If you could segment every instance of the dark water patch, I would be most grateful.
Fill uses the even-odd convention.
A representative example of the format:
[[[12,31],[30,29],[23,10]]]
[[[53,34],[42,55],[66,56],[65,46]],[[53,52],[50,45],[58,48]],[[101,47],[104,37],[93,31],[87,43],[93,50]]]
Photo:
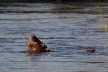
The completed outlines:
[[[0,47],[5,47],[2,45],[0,45]]]
[[[85,71],[81,70],[83,71],[74,71],[77,72],[88,72],[90,71]]]
[[[0,7],[44,7],[42,5],[46,6],[46,5],[50,4],[48,5],[54,5],[51,3],[0,3]],[[57,4],[53,4],[56,5],[57,5]],[[58,4],[58,5],[59,5],[60,4]]]
[[[28,21],[37,20],[35,19],[31,19],[27,18],[29,19],[0,19],[2,21]]]
[[[20,28],[15,28],[17,29],[11,28],[13,29],[7,28],[4,29],[4,30],[6,34],[6,35],[10,35],[11,33],[11,35],[20,34],[25,34],[30,33],[33,29]],[[26,29],[26,30],[25,31],[25,29]]]
[[[0,7],[8,7],[19,6],[17,7],[22,6],[26,4],[19,5],[21,4],[13,3],[14,4],[10,3],[0,3]]]
[[[22,68],[8,68],[13,70],[17,70],[22,69],[20,70],[25,69],[23,70],[27,69],[30,70],[28,68],[24,68],[20,67]]]
[[[28,53],[27,49],[26,51],[11,51],[13,50],[9,51],[10,50],[6,51],[2,50],[4,51],[0,51],[0,53],[8,53],[6,54],[10,53],[14,54],[21,53]]]
[[[108,63],[108,62],[83,62],[85,63],[96,64],[101,64]]]
[[[104,15],[106,16],[103,16],[103,18],[108,18],[108,16]]]
[[[65,61],[61,60],[62,61],[57,60],[59,61],[35,61],[37,62],[41,62],[45,63],[43,62],[49,63],[47,62],[56,63],[68,63],[77,62],[75,61],[67,61],[63,60]]]
[[[55,50],[51,50],[50,52],[52,53],[57,52],[62,52],[58,50],[59,51]]]
[[[26,43],[24,42],[16,42],[16,43],[12,45],[13,44],[7,46],[13,46],[21,48],[19,47],[25,47],[26,45]]]
[[[30,32],[24,31],[20,32],[22,31],[17,31],[15,32],[10,32],[6,34],[13,34],[11,35],[20,34],[26,34]]]
[[[39,38],[42,39],[58,39],[56,40],[63,39],[75,39],[72,37],[50,37],[46,38]]]
[[[52,13],[52,12],[48,11],[0,11],[0,13]],[[53,12],[53,13],[57,13],[55,12]]]
[[[15,6],[16,7],[21,7],[19,6],[24,7],[25,7],[29,6],[29,2],[28,4],[26,3],[0,3],[0,7],[11,7]]]
[[[19,53],[28,53],[28,50],[24,51],[19,51]]]

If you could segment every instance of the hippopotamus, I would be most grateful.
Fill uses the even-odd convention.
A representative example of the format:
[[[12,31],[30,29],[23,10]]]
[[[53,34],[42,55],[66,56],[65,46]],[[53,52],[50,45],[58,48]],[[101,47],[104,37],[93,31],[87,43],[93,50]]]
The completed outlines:
[[[27,48],[28,46],[28,51],[31,53],[46,52],[49,52],[51,50],[48,49],[46,44],[42,42],[33,34],[31,34],[26,42]]]
[[[94,53],[96,50],[96,48],[84,48],[84,50],[83,48],[84,52],[89,53]]]

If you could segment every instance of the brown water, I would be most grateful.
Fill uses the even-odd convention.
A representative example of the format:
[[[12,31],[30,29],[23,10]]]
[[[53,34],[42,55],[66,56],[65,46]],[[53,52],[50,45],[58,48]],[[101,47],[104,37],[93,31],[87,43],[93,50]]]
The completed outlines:
[[[107,46],[108,41],[108,37],[107,33],[105,33],[99,17],[100,15],[95,12],[98,12],[96,7],[94,4],[86,5],[79,5],[74,4],[64,5],[60,4],[42,3],[24,3],[26,4],[21,3],[17,3],[11,4],[0,4],[0,55],[0,72],[108,72],[108,52],[107,48],[104,47]],[[46,43],[51,51],[52,52],[45,53],[41,53],[33,55],[28,55],[27,50],[27,46],[26,48],[25,42],[31,33],[33,33],[42,41]],[[87,47],[90,48],[96,48],[96,52],[94,53],[84,53],[82,49]],[[108,6],[107,5],[103,5],[101,6],[104,11],[107,11]],[[107,24],[108,17],[107,13],[103,15]]]

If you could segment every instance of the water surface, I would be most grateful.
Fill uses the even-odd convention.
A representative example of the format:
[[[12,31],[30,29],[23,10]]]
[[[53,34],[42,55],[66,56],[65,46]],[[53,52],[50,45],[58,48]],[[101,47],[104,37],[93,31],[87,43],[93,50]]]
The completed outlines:
[[[63,4],[40,3],[9,3],[7,4],[3,3],[5,4],[0,4],[0,71],[3,72],[108,72],[108,51],[106,47],[108,43],[108,37],[107,33],[104,32],[104,28],[103,25],[100,20],[100,14],[96,13],[98,12],[97,7],[93,4],[88,5],[84,6],[86,5],[67,4],[69,5]],[[29,55],[26,51],[27,51],[27,46],[26,48],[25,42],[30,34],[31,34],[33,33],[42,41],[46,43],[51,51],[52,52],[45,53],[41,53],[33,55]],[[83,48],[96,48],[96,52],[94,53],[84,53]],[[108,11],[107,9],[108,7],[107,5],[101,6],[101,7],[104,11]],[[108,16],[105,12],[104,17],[107,24]]]

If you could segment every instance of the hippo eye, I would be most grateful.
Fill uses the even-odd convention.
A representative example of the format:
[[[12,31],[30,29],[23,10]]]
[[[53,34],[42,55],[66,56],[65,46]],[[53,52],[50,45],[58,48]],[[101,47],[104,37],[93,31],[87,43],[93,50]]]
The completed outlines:
[[[47,48],[46,44],[44,47]]]
[[[31,37],[29,37],[29,40],[31,40]]]

